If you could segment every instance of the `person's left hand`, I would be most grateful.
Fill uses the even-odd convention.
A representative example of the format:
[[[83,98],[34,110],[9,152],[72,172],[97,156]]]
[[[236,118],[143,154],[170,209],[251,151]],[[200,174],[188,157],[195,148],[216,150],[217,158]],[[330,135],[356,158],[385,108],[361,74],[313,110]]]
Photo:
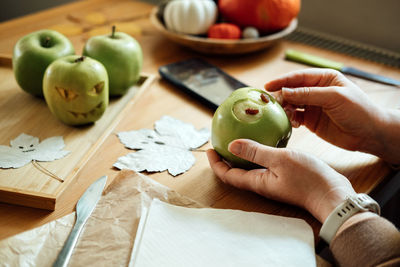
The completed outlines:
[[[337,172],[320,160],[310,155],[285,148],[276,148],[265,146],[253,141],[244,139],[239,139],[231,142],[229,146],[229,151],[237,156],[255,163],[266,168],[247,170],[236,168],[232,168],[222,160],[218,154],[212,149],[208,150],[207,154],[211,167],[217,176],[224,182],[242,189],[253,191],[268,198],[296,205],[305,208],[322,223],[336,206],[340,204],[347,196],[356,194],[347,178]]]

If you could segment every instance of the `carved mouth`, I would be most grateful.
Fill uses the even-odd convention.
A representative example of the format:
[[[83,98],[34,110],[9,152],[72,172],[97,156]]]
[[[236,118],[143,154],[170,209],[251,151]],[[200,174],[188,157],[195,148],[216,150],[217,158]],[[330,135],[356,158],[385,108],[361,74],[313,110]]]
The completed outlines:
[[[21,151],[25,153],[27,152],[31,152],[36,150],[34,149],[30,149],[26,150]]]
[[[99,109],[103,106],[103,102],[101,102],[91,110],[87,112],[83,113],[82,112],[68,111],[76,118],[86,118],[90,115],[95,115],[97,110],[98,109]]]

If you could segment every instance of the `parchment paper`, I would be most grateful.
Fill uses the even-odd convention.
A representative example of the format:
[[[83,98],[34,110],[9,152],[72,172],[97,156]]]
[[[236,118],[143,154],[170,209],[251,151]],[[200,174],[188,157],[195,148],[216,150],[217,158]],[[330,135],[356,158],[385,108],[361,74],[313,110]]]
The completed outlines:
[[[74,250],[69,266],[128,266],[138,225],[143,208],[147,208],[154,197],[164,201],[176,205],[188,207],[202,207],[201,205],[188,198],[182,196],[175,192],[143,175],[129,171],[122,171],[115,179],[113,183],[107,188],[90,218],[89,218]],[[71,230],[75,221],[75,212],[64,217],[40,227],[0,241],[0,266],[52,266]]]
[[[88,220],[75,248],[69,266],[128,266],[130,260],[136,233],[142,212],[150,206],[152,199],[157,198],[171,204],[186,207],[194,207],[199,208],[203,206],[190,199],[185,197],[141,174],[130,171],[122,171],[104,193],[92,215]],[[20,266],[24,267],[33,266],[52,266],[67,238],[75,222],[75,212],[64,217],[34,229],[0,241],[0,267]],[[317,255],[317,266],[332,266]]]

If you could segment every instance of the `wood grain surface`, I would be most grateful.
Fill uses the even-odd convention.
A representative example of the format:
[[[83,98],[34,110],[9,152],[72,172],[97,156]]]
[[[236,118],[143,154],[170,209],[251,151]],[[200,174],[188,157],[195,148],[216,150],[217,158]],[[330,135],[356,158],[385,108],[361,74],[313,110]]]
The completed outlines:
[[[77,174],[92,156],[121,119],[126,115],[124,110],[135,102],[154,79],[154,75],[142,76],[138,84],[134,86],[122,97],[111,99],[108,107],[102,117],[94,124],[76,127],[68,126],[60,122],[49,110],[44,99],[32,96],[22,91],[14,80],[11,68],[0,67],[0,78],[6,85],[0,89],[0,125],[1,130],[0,143],[6,145],[22,133],[38,137],[41,143],[44,139],[56,136],[62,136],[66,145],[64,149],[71,152],[62,159],[49,162],[43,162],[39,163],[46,171],[39,170],[34,164],[30,163],[20,168],[0,169],[0,201],[8,203],[51,210],[55,209],[57,199],[74,180]],[[56,175],[57,179],[46,174],[47,171]]]
[[[289,48],[321,56],[372,72],[400,79],[400,70],[337,53],[283,40],[270,48],[253,54],[238,56],[213,56],[197,53],[173,43],[161,35],[152,25],[148,17],[153,6],[141,2],[120,0],[116,1],[94,0],[78,2],[6,22],[0,24],[0,54],[10,55],[16,41],[27,33],[44,28],[50,28],[56,25],[76,25],[82,30],[69,36],[79,54],[89,35],[97,28],[101,30],[117,22],[137,39],[143,48],[144,56],[143,72],[157,75],[158,67],[164,64],[193,57],[200,57],[216,65],[248,85],[262,88],[266,81],[291,71],[307,68],[306,66],[284,60],[284,51]],[[164,115],[169,115],[186,122],[192,123],[196,128],[211,127],[212,111],[158,77],[155,82],[141,94],[140,100],[128,108],[126,114],[93,155],[77,174],[75,179],[59,198],[54,212],[0,203],[0,239],[10,236],[43,224],[72,212],[78,199],[84,191],[94,180],[102,175],[108,175],[111,181],[119,171],[111,167],[117,158],[130,152],[120,144],[116,136],[116,132],[146,128],[153,128],[153,123]],[[164,172],[160,173],[148,174],[151,178],[204,205],[219,208],[230,208],[303,218],[312,226],[316,237],[321,224],[305,211],[299,208],[269,200],[253,193],[239,190],[224,184],[214,175],[203,152],[195,152],[197,163],[186,173],[175,178]],[[386,164],[373,156],[361,153],[348,151],[332,146],[302,127],[295,130],[288,146],[315,155],[349,178],[357,192],[369,192],[389,174],[390,170]],[[377,102],[387,107],[399,108],[400,89],[348,76],[351,80],[357,84]],[[95,12],[103,14],[106,19],[104,23],[95,26],[85,21],[85,17]],[[12,83],[11,78],[4,81],[0,78],[0,90],[7,90]],[[1,144],[5,145],[7,134],[2,129],[0,135]],[[42,137],[44,133],[36,133]],[[67,161],[67,165],[75,163]],[[204,148],[211,147],[209,143]]]

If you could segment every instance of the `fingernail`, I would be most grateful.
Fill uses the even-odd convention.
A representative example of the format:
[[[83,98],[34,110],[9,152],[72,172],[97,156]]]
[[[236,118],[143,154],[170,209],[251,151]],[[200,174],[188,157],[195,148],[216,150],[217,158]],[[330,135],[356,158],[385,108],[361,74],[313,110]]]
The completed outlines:
[[[290,120],[292,127],[296,128],[300,127],[300,123],[297,121],[293,119]]]
[[[282,94],[277,94],[276,93],[275,98],[278,102],[278,103],[282,104],[283,102]]]
[[[242,145],[240,143],[236,142],[231,142],[228,147],[228,150],[232,153],[236,155],[240,154],[240,153],[242,149]]]
[[[294,90],[290,88],[282,87],[282,92],[286,94],[290,95],[294,93]]]
[[[284,110],[287,116],[290,120],[293,118],[294,112],[290,109],[285,107]]]

